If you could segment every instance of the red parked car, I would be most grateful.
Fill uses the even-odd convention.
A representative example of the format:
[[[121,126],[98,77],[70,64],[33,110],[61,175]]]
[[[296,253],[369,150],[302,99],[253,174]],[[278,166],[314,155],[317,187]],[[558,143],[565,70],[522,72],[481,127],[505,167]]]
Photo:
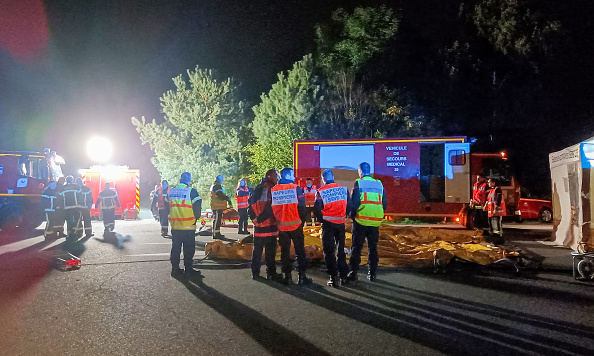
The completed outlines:
[[[526,190],[522,188],[521,195],[518,206],[515,212],[517,222],[522,222],[527,219],[539,219],[539,221],[546,223],[551,223],[553,219],[553,215],[552,204],[550,200],[536,199],[530,197],[530,193]]]

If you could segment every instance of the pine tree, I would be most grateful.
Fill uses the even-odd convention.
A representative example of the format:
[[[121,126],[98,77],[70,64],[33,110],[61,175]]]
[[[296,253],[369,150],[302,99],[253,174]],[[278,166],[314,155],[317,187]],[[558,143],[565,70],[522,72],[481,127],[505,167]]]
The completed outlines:
[[[143,144],[149,144],[155,155],[151,161],[163,178],[169,180],[173,186],[185,170],[192,174],[193,187],[197,189],[203,200],[203,207],[207,206],[209,189],[218,174],[225,175],[226,191],[232,191],[244,165],[242,151],[248,136],[246,117],[244,111],[245,103],[236,98],[236,86],[231,78],[219,82],[212,70],[203,70],[198,67],[193,71],[188,70],[187,82],[181,74],[173,79],[176,88],[165,93],[160,100],[165,119],[163,123],[147,122],[144,117],[131,119],[140,135]]]

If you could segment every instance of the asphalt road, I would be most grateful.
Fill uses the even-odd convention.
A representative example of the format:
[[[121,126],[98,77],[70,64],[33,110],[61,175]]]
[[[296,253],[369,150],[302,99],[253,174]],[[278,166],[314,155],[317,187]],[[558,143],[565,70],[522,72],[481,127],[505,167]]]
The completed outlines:
[[[192,280],[171,278],[168,257],[171,240],[160,237],[159,224],[151,220],[116,222],[116,230],[124,239],[120,245],[97,236],[68,247],[80,253],[83,265],[79,270],[64,271],[51,267],[50,260],[65,245],[59,240],[50,244],[43,241],[41,229],[31,236],[19,236],[15,231],[0,231],[0,355],[325,355],[503,355],[592,355],[594,351],[594,285],[573,280],[570,270],[554,269],[526,273],[518,278],[510,270],[462,268],[458,271],[436,274],[430,269],[380,269],[377,283],[362,281],[356,286],[335,289],[324,286],[327,279],[320,265],[310,266],[309,273],[315,281],[311,286],[290,286],[251,280],[249,265],[240,261],[202,260],[204,252],[198,249],[195,260],[204,277]],[[539,235],[533,232],[522,242],[538,244]],[[236,237],[231,229],[222,229],[230,237]],[[101,231],[100,222],[94,222],[94,231]],[[516,237],[522,240],[523,232],[517,229]]]

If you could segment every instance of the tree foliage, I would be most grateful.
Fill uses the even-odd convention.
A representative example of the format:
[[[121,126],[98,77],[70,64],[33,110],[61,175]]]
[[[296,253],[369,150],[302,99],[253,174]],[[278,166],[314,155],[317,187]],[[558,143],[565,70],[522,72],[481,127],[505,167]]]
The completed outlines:
[[[261,103],[253,107],[255,116],[252,126],[255,141],[252,145],[248,146],[248,150],[251,154],[250,158],[252,174],[250,178],[255,181],[264,176],[266,171],[273,168],[280,169],[286,166],[292,166],[293,153],[292,148],[293,140],[305,139],[309,134],[308,124],[318,97],[319,87],[314,83],[313,70],[313,63],[311,55],[307,55],[301,60],[295,63],[292,69],[285,73],[278,73],[278,80],[272,87],[268,94],[261,94]]]
[[[209,187],[215,179],[216,175],[221,174],[228,178],[225,182],[228,190],[235,188],[234,181],[240,175],[244,162],[242,150],[248,135],[246,119],[244,112],[245,103],[237,99],[235,85],[231,78],[220,82],[212,70],[206,70],[196,67],[194,71],[187,70],[187,79],[180,75],[174,78],[175,90],[167,91],[160,99],[165,121],[163,123],[147,122],[143,116],[140,120],[133,116],[132,121],[140,135],[141,142],[149,145],[154,152],[154,156],[151,161],[163,178],[169,180],[173,185],[185,170],[192,174],[193,185],[199,192],[203,198],[208,196]]]

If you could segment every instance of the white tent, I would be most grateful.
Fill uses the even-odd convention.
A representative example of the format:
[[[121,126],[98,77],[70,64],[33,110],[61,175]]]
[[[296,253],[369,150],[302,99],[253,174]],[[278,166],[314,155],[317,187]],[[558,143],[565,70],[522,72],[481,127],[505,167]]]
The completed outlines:
[[[594,192],[594,144],[594,138],[553,153],[549,154],[549,160],[551,173],[552,189],[553,221],[554,225],[552,239],[557,243],[581,252],[594,251],[594,221],[592,217],[594,210],[594,201],[590,197],[590,192]]]

